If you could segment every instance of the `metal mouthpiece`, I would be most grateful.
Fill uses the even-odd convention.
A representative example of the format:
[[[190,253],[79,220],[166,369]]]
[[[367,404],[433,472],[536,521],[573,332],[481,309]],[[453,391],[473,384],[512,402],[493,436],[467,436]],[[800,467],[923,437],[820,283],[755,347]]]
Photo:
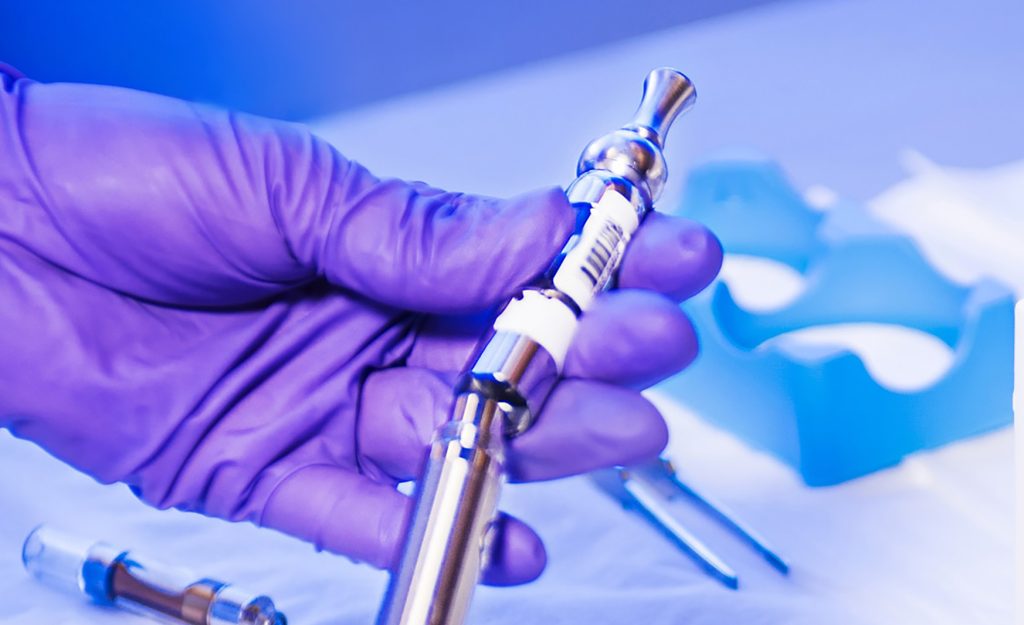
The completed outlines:
[[[624,128],[636,131],[663,148],[665,138],[671,125],[678,115],[692,107],[696,99],[696,91],[688,77],[676,70],[669,68],[659,68],[650,72],[644,82],[642,99],[631,123]]]
[[[696,91],[690,80],[679,71],[668,68],[659,68],[647,75],[640,105],[632,121],[621,129],[594,140],[586,147],[581,155],[577,170],[578,175],[595,170],[606,171],[626,179],[640,189],[648,205],[659,197],[667,177],[664,157],[662,153],[665,138],[672,123],[678,115],[692,106],[696,98]]]

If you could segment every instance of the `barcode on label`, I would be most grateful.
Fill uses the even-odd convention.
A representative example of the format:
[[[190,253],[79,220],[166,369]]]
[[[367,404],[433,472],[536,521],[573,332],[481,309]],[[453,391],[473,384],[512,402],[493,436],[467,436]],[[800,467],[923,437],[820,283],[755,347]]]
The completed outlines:
[[[639,225],[639,216],[630,201],[616,192],[608,192],[596,203],[592,204],[577,232],[565,247],[561,256],[552,267],[551,282],[553,287],[571,299],[580,311],[587,310],[597,294],[604,290],[611,281],[628,241]]]
[[[616,223],[609,221],[604,223],[594,240],[590,251],[581,266],[581,270],[590,281],[592,287],[598,288],[603,276],[609,268],[610,262],[618,253],[617,248],[623,239],[622,229]],[[603,284],[599,287],[603,288]]]
[[[617,222],[595,214],[587,224],[577,243],[566,255],[553,278],[553,286],[571,298],[581,310],[586,310],[597,293],[603,290],[611,278],[629,236]]]

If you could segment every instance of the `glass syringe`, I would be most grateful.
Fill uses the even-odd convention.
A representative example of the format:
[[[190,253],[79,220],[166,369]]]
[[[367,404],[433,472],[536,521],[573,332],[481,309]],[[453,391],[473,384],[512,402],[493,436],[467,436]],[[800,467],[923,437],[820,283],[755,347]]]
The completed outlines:
[[[22,557],[26,570],[37,578],[53,586],[84,595],[100,604],[115,605],[138,613],[192,625],[286,625],[286,620],[268,597],[249,593],[234,586],[211,579],[198,577],[184,570],[140,559],[133,552],[116,548],[106,543],[85,540],[65,534],[44,525],[38,527],[29,534],[23,546]]]

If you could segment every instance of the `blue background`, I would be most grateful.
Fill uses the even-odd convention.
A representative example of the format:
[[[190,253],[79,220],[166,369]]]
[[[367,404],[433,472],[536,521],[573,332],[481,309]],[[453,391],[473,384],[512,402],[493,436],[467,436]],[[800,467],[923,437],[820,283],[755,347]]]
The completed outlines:
[[[146,0],[0,0],[0,58],[38,80],[88,82],[126,86],[225,106],[272,117],[303,119],[537,60],[756,5],[768,4],[773,0],[659,0],[626,4],[609,0],[518,0],[514,2],[362,2],[319,0]]]

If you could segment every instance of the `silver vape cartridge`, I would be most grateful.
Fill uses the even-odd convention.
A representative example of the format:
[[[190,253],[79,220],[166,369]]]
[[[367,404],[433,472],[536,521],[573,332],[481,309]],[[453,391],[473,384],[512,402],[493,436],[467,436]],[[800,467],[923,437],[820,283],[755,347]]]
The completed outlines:
[[[56,587],[83,594],[98,603],[118,606],[138,613],[195,625],[286,625],[286,620],[268,597],[249,593],[223,582],[197,577],[184,570],[170,567],[158,563],[138,561],[133,553],[104,543],[85,540],[56,531],[46,526],[40,526],[31,532],[24,543],[22,557],[26,570],[38,579]]]
[[[639,107],[631,123],[588,144],[579,159],[576,179],[567,190],[568,199],[579,213],[578,227],[541,281],[512,300],[495,320],[490,336],[456,388],[451,417],[436,433],[416,491],[415,511],[406,538],[402,557],[387,591],[377,625],[455,625],[463,622],[481,572],[486,567],[491,525],[497,510],[499,492],[505,471],[505,439],[526,432],[558,379],[579,319],[599,293],[611,286],[630,239],[659,196],[667,175],[662,149],[670,125],[696,98],[691,80],[677,70],[662,68],[649,73]]]

